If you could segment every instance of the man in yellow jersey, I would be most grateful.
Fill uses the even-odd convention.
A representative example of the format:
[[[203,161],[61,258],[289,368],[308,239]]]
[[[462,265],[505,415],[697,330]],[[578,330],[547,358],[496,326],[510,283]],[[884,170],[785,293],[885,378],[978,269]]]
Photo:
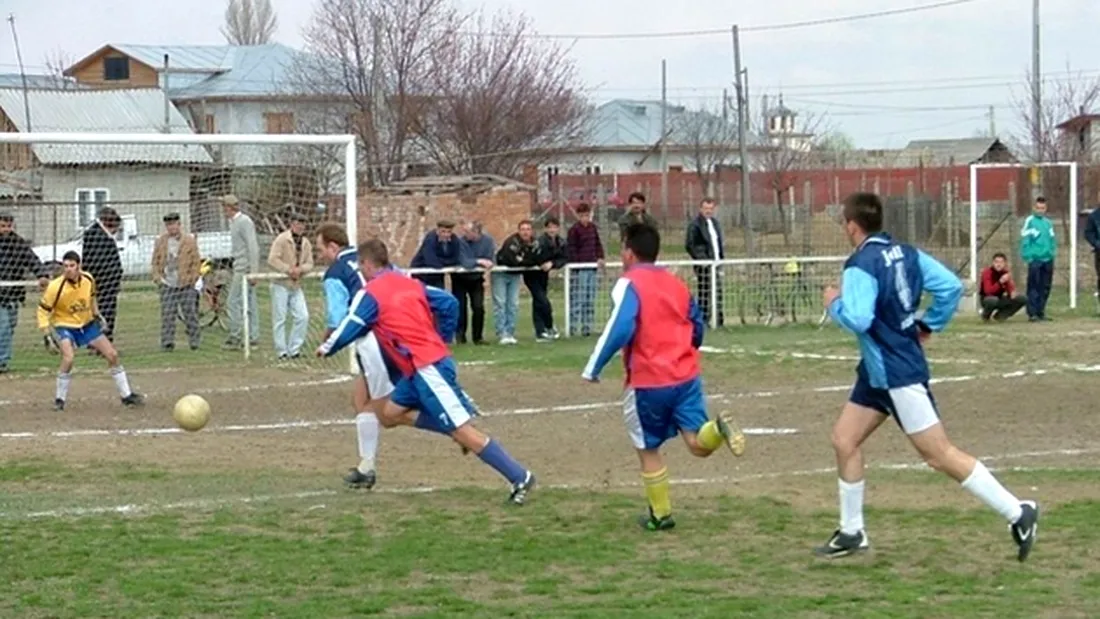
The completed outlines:
[[[76,349],[87,347],[99,353],[106,360],[117,387],[123,404],[129,407],[140,406],[144,400],[143,396],[132,391],[125,371],[119,362],[118,353],[103,331],[103,324],[96,303],[96,284],[91,275],[81,269],[81,258],[77,252],[70,251],[63,254],[63,274],[49,282],[38,308],[37,315],[38,327],[45,333],[47,340],[59,349],[61,357],[56,386],[55,410],[63,410],[71,381],[71,375]]]

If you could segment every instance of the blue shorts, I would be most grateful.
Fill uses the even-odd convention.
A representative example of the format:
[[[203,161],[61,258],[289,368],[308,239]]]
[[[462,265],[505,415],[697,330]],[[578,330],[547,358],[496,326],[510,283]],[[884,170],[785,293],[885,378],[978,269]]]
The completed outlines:
[[[886,389],[872,387],[866,378],[859,376],[851,391],[848,402],[864,407],[869,408],[894,418],[905,433],[911,435],[924,431],[940,422],[939,412],[933,396],[926,383],[914,384],[906,386]]]
[[[674,386],[654,388],[628,388],[624,394],[623,405],[624,421],[635,449],[656,449],[682,431],[697,432],[708,420],[702,379],[698,377]]]
[[[59,340],[70,340],[77,349],[86,347],[96,339],[103,335],[101,326],[99,321],[94,321],[80,328],[66,327],[55,327],[55,331]]]
[[[420,411],[416,423],[418,428],[444,434],[450,434],[470,421],[476,414],[476,409],[457,381],[457,371],[453,359],[447,358],[432,365],[419,369],[412,375],[399,380],[390,396],[391,401],[399,406]]]

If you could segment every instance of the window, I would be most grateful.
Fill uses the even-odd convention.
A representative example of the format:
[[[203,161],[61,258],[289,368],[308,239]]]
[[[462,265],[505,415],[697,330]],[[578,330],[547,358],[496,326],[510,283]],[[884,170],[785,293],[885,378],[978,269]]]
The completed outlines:
[[[117,57],[108,57],[103,59],[104,75],[104,81],[126,81],[130,79],[130,67],[129,58],[124,56]]]
[[[601,165],[592,165],[590,166],[586,166],[585,171],[585,175],[594,175],[598,176],[601,175]]]
[[[109,190],[105,188],[78,188],[75,193],[76,221],[77,226],[82,229],[91,225],[96,219],[99,210],[108,205],[110,198]]]
[[[269,134],[289,134],[294,133],[294,118],[292,113],[286,112],[280,113],[264,113],[265,128],[265,132]]]
[[[214,115],[210,114],[205,114],[204,119],[203,132],[209,134],[216,133],[216,128],[215,119]]]

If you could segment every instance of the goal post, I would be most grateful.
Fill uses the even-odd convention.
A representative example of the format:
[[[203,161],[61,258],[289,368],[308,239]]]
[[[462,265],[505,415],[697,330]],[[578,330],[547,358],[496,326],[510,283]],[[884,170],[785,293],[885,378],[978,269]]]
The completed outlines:
[[[1061,193],[1066,196],[1066,210],[1068,218],[1068,239],[1059,242],[1060,247],[1068,247],[1068,280],[1069,306],[1072,310],[1077,308],[1079,259],[1078,248],[1079,205],[1078,200],[1078,167],[1076,162],[1042,162],[1038,163],[972,163],[969,168],[970,219],[969,226],[969,280],[973,293],[975,311],[981,311],[981,300],[979,275],[983,265],[981,251],[990,242],[990,238],[983,238],[979,223],[983,218],[982,206],[985,193],[981,191],[981,172],[995,170],[1030,170],[1063,168],[1069,170],[1066,191]],[[1020,227],[1015,217],[1017,204],[1012,201],[1015,196],[1006,191],[1005,198],[1008,203],[1008,211],[1004,217],[1014,227]],[[1008,255],[1011,261],[1021,260],[1017,247],[1002,243],[1003,247],[993,246]],[[1002,177],[998,182],[1015,183]],[[1033,176],[1028,184],[1033,186],[1036,180]]]

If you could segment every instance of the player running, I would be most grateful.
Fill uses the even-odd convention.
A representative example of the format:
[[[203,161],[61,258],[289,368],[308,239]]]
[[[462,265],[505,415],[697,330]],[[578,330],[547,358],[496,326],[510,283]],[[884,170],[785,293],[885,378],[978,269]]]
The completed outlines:
[[[72,379],[71,373],[77,349],[86,347],[101,354],[108,364],[110,373],[116,385],[123,404],[129,407],[140,406],[144,400],[143,396],[132,391],[125,371],[119,361],[118,353],[110,341],[103,333],[103,325],[96,302],[96,284],[91,275],[81,269],[81,257],[76,251],[68,251],[62,257],[63,273],[48,283],[37,310],[37,321],[39,329],[43,331],[47,346],[58,349],[61,357],[56,384],[54,410],[63,411]]]
[[[944,472],[1004,518],[1017,545],[1019,562],[1027,559],[1037,536],[1039,509],[1035,501],[1021,501],[1006,490],[980,461],[952,445],[941,423],[937,406],[928,386],[931,375],[922,345],[933,332],[941,332],[954,316],[964,285],[946,267],[915,247],[895,242],[883,230],[883,205],[878,195],[858,192],[846,198],[843,211],[847,236],[856,248],[845,264],[840,291],[829,285],[822,294],[832,320],[857,336],[861,353],[856,382],[831,434],[838,467],[840,525],[824,546],[815,549],[818,556],[843,557],[870,548],[863,517],[864,467],[861,444],[891,415],[925,461],[933,469]],[[918,311],[924,290],[932,294],[932,304],[921,317]]]
[[[330,356],[369,332],[373,332],[385,355],[399,367],[402,375],[379,415],[380,423],[387,428],[405,425],[449,436],[503,476],[511,485],[510,502],[522,505],[536,482],[533,474],[513,459],[498,442],[479,431],[469,423],[476,413],[473,405],[458,383],[456,366],[446,342],[453,340],[457,327],[458,301],[446,291],[428,286],[399,272],[390,264],[388,250],[382,241],[373,239],[357,247],[360,269],[367,280],[366,287],[354,299],[348,315],[317,351],[318,356]]]
[[[669,494],[669,474],[659,449],[664,442],[680,433],[693,456],[706,458],[724,444],[738,457],[745,452],[745,438],[728,413],[721,413],[713,420],[708,420],[698,349],[703,341],[704,324],[701,311],[687,287],[675,275],[655,265],[660,245],[659,232],[651,226],[640,223],[626,227],[622,253],[625,272],[611,291],[614,306],[609,320],[581,376],[588,382],[597,382],[600,372],[617,352],[622,349],[626,376],[623,413],[628,432],[639,457],[649,510],[639,521],[644,528],[653,531],[673,529]]]

